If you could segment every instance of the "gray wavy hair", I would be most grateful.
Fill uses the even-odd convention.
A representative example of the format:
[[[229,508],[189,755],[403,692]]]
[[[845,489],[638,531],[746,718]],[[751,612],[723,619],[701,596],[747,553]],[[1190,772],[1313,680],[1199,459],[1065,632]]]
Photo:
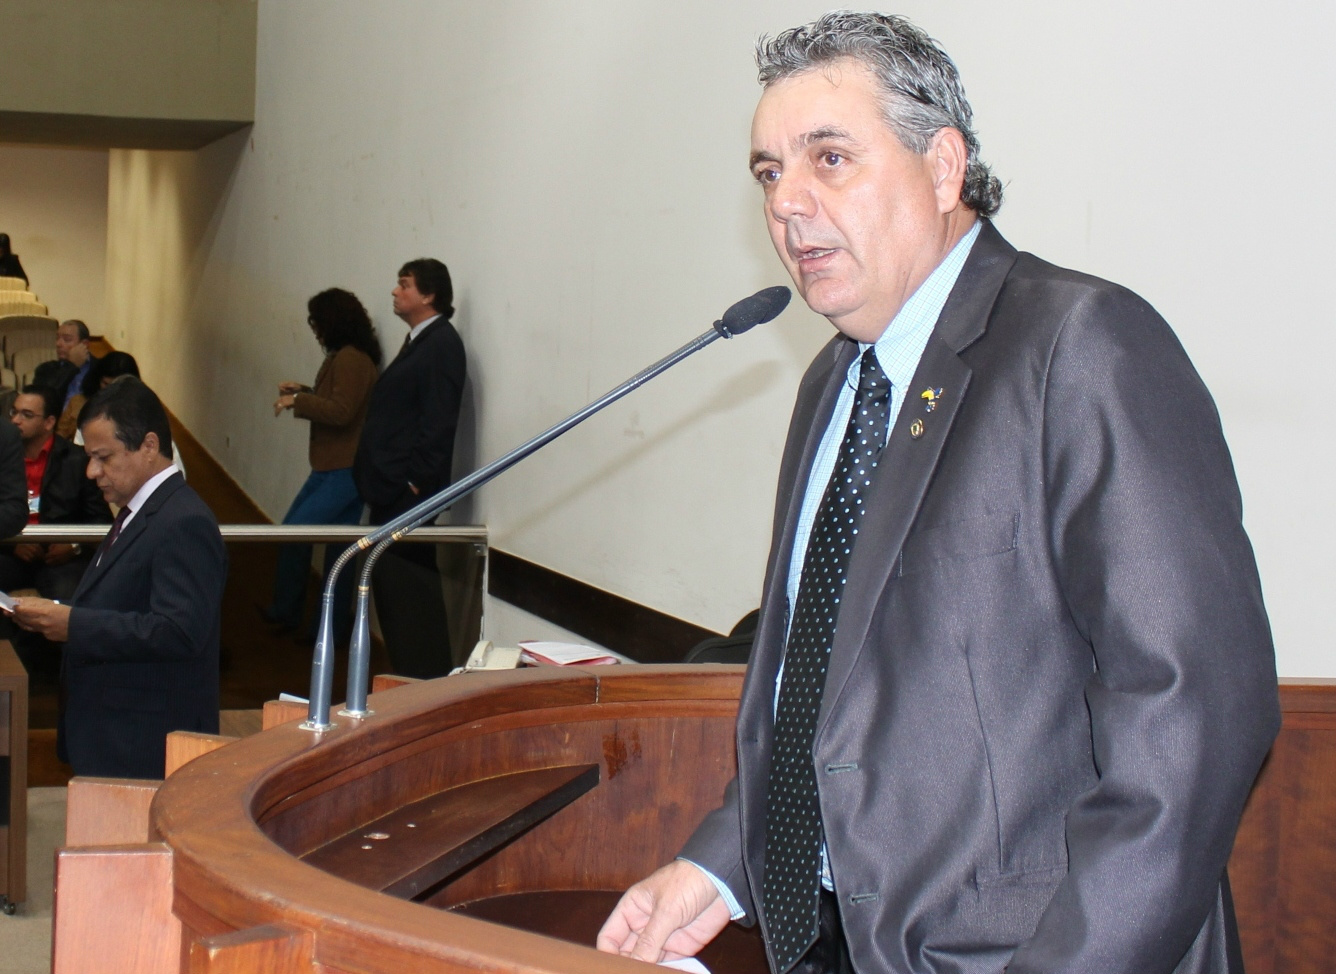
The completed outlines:
[[[962,202],[983,217],[992,217],[1001,206],[1003,191],[1000,181],[978,157],[979,143],[972,127],[972,112],[954,63],[930,36],[902,16],[836,10],[811,23],[757,40],[756,55],[760,83],[767,88],[775,82],[844,59],[852,59],[870,68],[884,93],[883,113],[887,123],[904,147],[919,154],[927,152],[933,136],[945,126],[960,131],[967,148],[967,165],[961,196]]]

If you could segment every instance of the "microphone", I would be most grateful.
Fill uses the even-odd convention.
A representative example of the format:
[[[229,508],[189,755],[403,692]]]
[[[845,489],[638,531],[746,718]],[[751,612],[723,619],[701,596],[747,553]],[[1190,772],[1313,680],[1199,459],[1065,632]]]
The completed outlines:
[[[787,306],[791,298],[791,290],[785,286],[775,286],[762,290],[733,304],[713,326],[725,338],[736,337],[758,324],[766,323],[778,316]]]
[[[373,566],[385,548],[576,425],[719,338],[729,339],[778,316],[791,300],[790,288],[776,285],[736,302],[704,333],[553,426],[498,459],[450,485],[393,520],[369,532],[342,553],[331,568],[322,597],[322,609],[313,660],[307,720],[300,727],[319,732],[330,728],[329,712],[332,692],[334,588],[340,571],[361,552],[372,549],[361,572],[357,588],[357,604],[352,641],[349,650],[347,702],[343,714],[359,718],[366,716],[370,653],[369,613],[370,579]]]

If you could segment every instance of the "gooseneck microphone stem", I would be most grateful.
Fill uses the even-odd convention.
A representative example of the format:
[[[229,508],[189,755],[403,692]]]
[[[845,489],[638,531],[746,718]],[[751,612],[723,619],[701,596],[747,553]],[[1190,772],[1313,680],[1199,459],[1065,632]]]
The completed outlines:
[[[787,304],[791,293],[784,287],[770,287],[732,306],[712,328],[535,437],[496,460],[452,484],[362,538],[340,555],[331,569],[323,591],[321,616],[313,659],[307,721],[301,725],[304,729],[322,731],[329,728],[333,673],[334,642],[333,635],[334,591],[338,575],[360,552],[371,550],[359,578],[353,636],[349,654],[347,703],[343,713],[357,718],[366,715],[370,645],[368,607],[371,570],[384,549],[551,441],[682,360],[722,337],[730,338],[777,316]]]

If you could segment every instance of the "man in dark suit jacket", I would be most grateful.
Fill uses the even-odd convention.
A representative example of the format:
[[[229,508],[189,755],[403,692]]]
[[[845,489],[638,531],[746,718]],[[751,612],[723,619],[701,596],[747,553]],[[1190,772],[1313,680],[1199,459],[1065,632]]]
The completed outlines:
[[[112,514],[98,487],[85,476],[87,458],[82,448],[53,433],[59,414],[59,395],[47,386],[29,385],[17,396],[11,409],[11,423],[19,432],[23,448],[30,524],[95,524],[112,522]],[[22,588],[34,588],[46,599],[69,600],[92,558],[92,550],[81,544],[60,542],[47,543],[27,542],[0,549],[0,590],[10,592]],[[14,646],[32,678],[54,681],[59,669],[59,647],[34,634],[19,632],[11,634]],[[8,620],[0,620],[0,634],[8,634],[11,627]]]
[[[773,969],[809,972],[1222,972],[1242,969],[1224,870],[1245,798],[1279,723],[1270,636],[1231,464],[1211,399],[1168,327],[1146,303],[1120,287],[1015,252],[985,218],[1000,205],[1000,185],[981,163],[954,65],[926,36],[900,18],[841,13],[767,41],[758,54],[765,89],[752,126],[752,160],[773,241],[806,301],[839,329],[802,381],[784,454],[760,622],[737,723],[737,779],[676,860],[628,891],[600,935],[600,947],[648,959],[693,952],[733,917],[761,922]],[[776,737],[803,691],[786,685],[789,666],[805,662],[797,624],[819,568],[811,559],[834,446],[851,419],[852,389],[870,357],[891,380],[890,427],[862,494],[862,515],[842,572],[807,736]],[[766,870],[810,833],[813,856],[794,874]],[[789,813],[789,788],[805,777],[811,788]]]
[[[359,493],[369,507],[370,523],[382,525],[451,483],[451,465],[466,370],[463,342],[449,320],[452,314],[452,284],[447,267],[437,259],[421,258],[403,265],[393,292],[394,311],[410,330],[399,353],[380,376],[372,392],[354,464],[354,477]],[[404,543],[387,550],[373,574],[373,588],[387,651],[397,673],[417,677],[441,676],[452,667],[440,578],[433,545]]]
[[[20,532],[28,521],[27,489],[24,468],[22,443],[18,431],[9,424],[0,423],[0,538],[8,538]]]
[[[132,377],[101,390],[86,407],[82,429],[89,461],[87,475],[96,481],[106,500],[120,507],[116,521],[68,605],[35,598],[18,599],[13,618],[22,627],[64,643],[63,676],[67,693],[59,741],[77,775],[156,778],[163,777],[165,737],[172,730],[218,731],[220,609],[228,562],[215,517],[173,466],[171,436],[166,413],[153,391]]]
[[[59,324],[55,337],[56,358],[39,364],[33,372],[33,384],[46,386],[56,391],[59,405],[62,410],[72,397],[81,392],[83,381],[95,360],[91,354],[89,344],[91,336],[89,328],[82,320],[70,319]]]
[[[59,400],[56,391],[36,384],[25,387],[11,406],[11,422],[19,432],[27,465],[31,464],[37,487],[28,486],[30,524],[95,524],[112,522],[112,514],[97,485],[86,477],[87,458],[82,448],[53,433],[59,414]],[[27,544],[0,551],[0,590],[9,591],[16,588],[35,587],[44,598],[63,600],[70,598],[93,555],[79,544]]]

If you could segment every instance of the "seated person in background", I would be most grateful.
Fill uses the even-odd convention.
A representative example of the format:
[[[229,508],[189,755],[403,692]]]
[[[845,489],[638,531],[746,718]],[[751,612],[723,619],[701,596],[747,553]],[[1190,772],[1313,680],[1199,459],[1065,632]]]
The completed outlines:
[[[283,524],[358,524],[364,507],[353,480],[352,467],[366,415],[370,393],[377,379],[381,348],[369,315],[356,296],[345,290],[331,287],[308,300],[308,324],[326,354],[312,388],[295,381],[280,382],[274,409],[276,417],[286,410],[310,422],[309,459],[312,470],[286,514]],[[301,626],[311,557],[311,545],[284,545],[279,552],[272,603],[260,612],[268,622],[284,630],[297,630]],[[351,599],[355,571],[342,572],[336,594],[335,636],[340,645],[351,631]],[[344,546],[326,544],[325,577]]]
[[[98,487],[85,476],[87,458],[82,448],[54,434],[58,395],[50,388],[28,384],[16,398],[10,412],[12,426],[18,430],[23,450],[29,524],[103,524],[112,522],[112,514]],[[0,590],[8,592],[21,588],[35,588],[44,599],[67,600],[73,594],[93,555],[80,544],[27,542],[0,550]],[[30,672],[42,669],[43,641],[24,634],[16,634],[15,647]],[[46,660],[54,664],[55,656],[51,653]]]
[[[19,533],[27,523],[27,494],[22,442],[18,432],[12,425],[0,423],[0,538],[7,538]]]
[[[58,411],[65,408],[73,396],[80,391],[80,385],[90,370],[94,359],[89,350],[90,332],[85,323],[79,320],[73,319],[61,323],[57,329],[55,343],[56,359],[40,363],[33,372],[32,383],[54,389],[58,398]],[[70,440],[72,432],[61,433],[58,425],[57,433]]]
[[[219,713],[219,650],[221,605],[227,570],[227,556],[214,515],[174,468],[171,434],[165,409],[153,391],[134,378],[121,379],[91,398],[80,423],[88,456],[87,475],[96,482],[106,500],[121,510],[68,605],[37,598],[17,598],[12,617],[20,627],[64,644],[62,671],[66,697],[57,746],[78,775],[142,778],[163,778],[165,736],[174,729],[217,733]]]
[[[114,351],[98,359],[94,359],[77,386],[71,381],[70,394],[66,397],[56,428],[56,433],[77,442],[78,418],[83,406],[90,398],[117,378],[128,375],[139,378],[140,372],[135,358],[126,352]]]
[[[12,252],[10,238],[7,233],[0,233],[0,276],[22,278],[27,285],[28,278],[17,255]]]

